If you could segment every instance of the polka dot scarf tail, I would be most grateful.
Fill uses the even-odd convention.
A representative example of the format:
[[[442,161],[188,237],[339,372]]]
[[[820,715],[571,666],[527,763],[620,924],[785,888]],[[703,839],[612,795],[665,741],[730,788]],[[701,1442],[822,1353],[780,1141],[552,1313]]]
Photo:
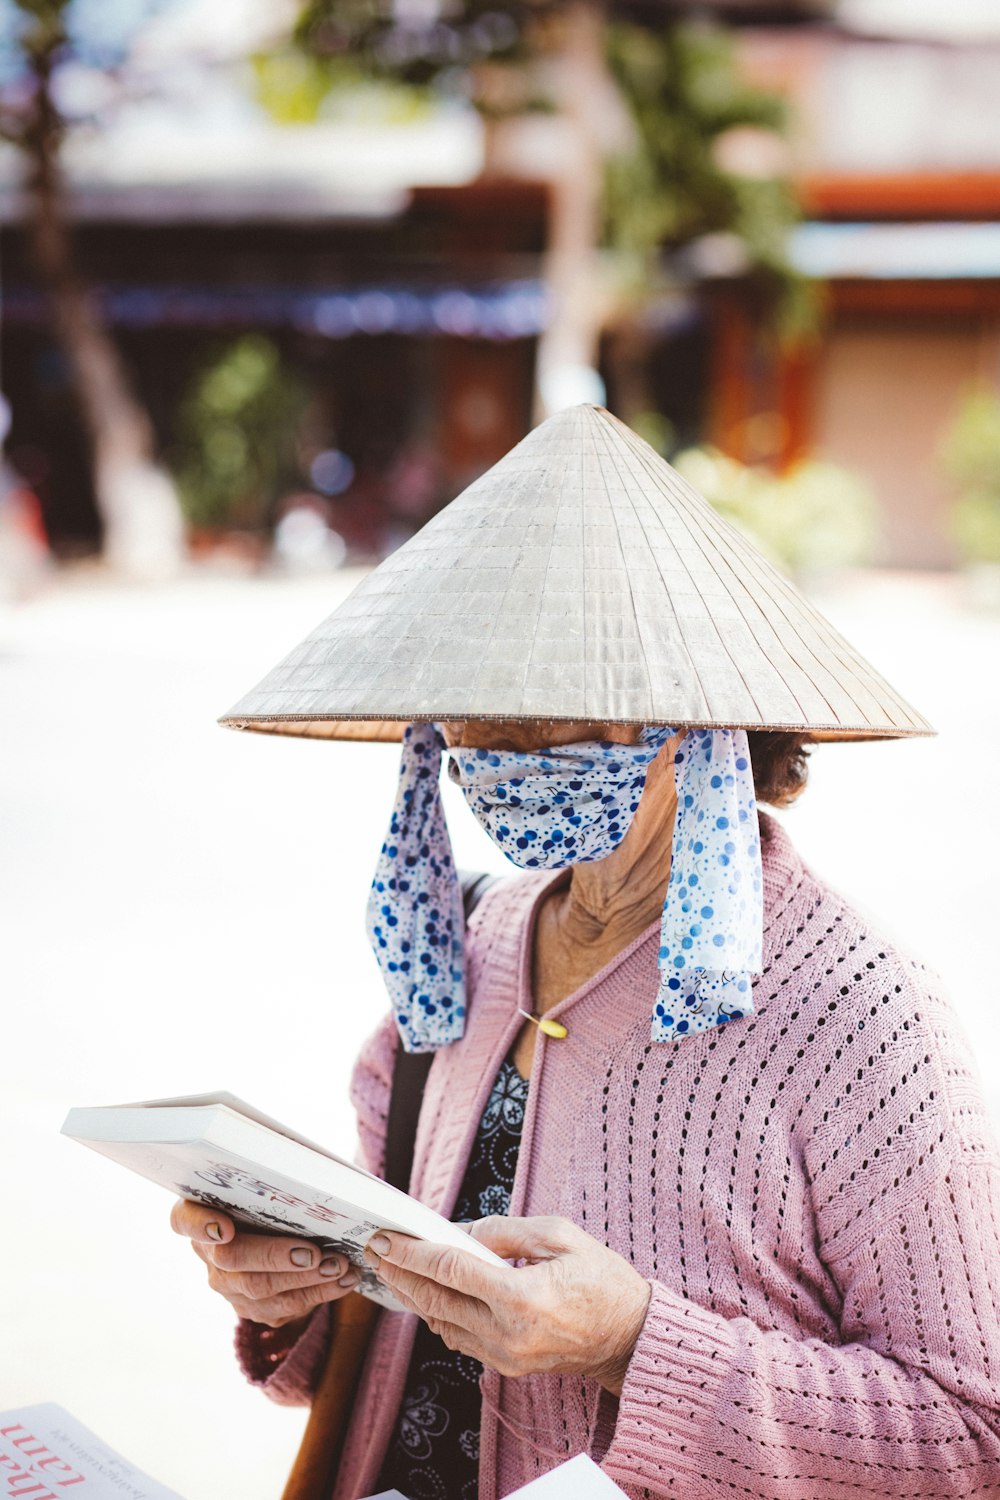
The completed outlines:
[[[763,916],[762,873],[756,800],[745,730],[689,730],[674,758],[678,802],[672,850],[671,874],[664,908],[659,955],[661,982],[653,1012],[652,1039],[671,1040],[744,1016],[752,1010],[752,975],[761,973]]]
[[[651,1021],[654,1040],[673,1040],[750,1012],[750,977],[760,970],[762,909],[759,838],[747,740],[744,730],[688,731],[675,758],[678,799],[672,871],[663,913],[659,959],[661,978]],[[429,1051],[462,1037],[465,1019],[462,902],[438,788],[443,739],[435,726],[417,724],[405,731],[398,793],[388,836],[382,847],[368,909],[368,931],[394,1007],[403,1044],[407,1051]],[[675,731],[667,726],[645,727],[637,745],[587,742],[535,752],[452,750],[448,774],[460,786],[473,813],[508,858],[523,869],[558,868],[604,858],[621,842],[635,814],[650,764]]]
[[[464,918],[462,898],[440,795],[440,773],[443,739],[433,724],[414,724],[404,731],[398,790],[387,836],[380,852],[367,909],[367,931],[393,1007],[404,1048],[410,1052],[429,1052],[462,1037],[465,1023]]]

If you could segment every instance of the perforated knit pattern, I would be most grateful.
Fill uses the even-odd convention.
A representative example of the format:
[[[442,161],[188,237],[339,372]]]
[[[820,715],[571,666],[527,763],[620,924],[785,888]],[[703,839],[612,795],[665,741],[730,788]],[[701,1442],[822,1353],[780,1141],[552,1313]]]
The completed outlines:
[[[618,1404],[588,1381],[548,1376],[488,1380],[482,1439],[481,1500],[496,1500],[552,1465],[551,1453],[592,1452],[629,1495],[807,1500],[1000,1496],[1000,1164],[966,1045],[929,975],[897,953],[805,869],[774,820],[764,819],[765,973],[755,986],[755,1015],[672,1045],[648,1041],[648,1001],[656,982],[656,929],[648,932],[559,1008],[570,1037],[544,1045],[536,1060],[512,1213],[565,1213],[631,1260],[653,1283],[653,1300]],[[517,1027],[516,1006],[526,1002],[531,914],[552,876],[527,878],[490,891],[476,916],[472,960],[472,1017],[467,1037],[435,1058],[418,1135],[413,1188],[435,1208],[449,1211],[484,1094]],[[410,1317],[383,1318],[365,1374],[335,1500],[368,1493],[395,1410],[412,1334]],[[369,1161],[379,1163],[393,1042],[384,1026],[359,1060],[354,1087]],[[264,1386],[281,1399],[306,1396],[321,1319]]]

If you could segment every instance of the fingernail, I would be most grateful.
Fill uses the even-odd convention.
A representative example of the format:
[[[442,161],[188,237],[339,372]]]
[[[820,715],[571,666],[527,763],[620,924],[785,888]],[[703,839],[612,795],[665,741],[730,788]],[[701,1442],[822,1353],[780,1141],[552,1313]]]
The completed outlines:
[[[351,1289],[358,1285],[361,1279],[360,1274],[356,1269],[353,1268],[338,1281],[338,1285],[345,1289]]]
[[[206,1232],[210,1239],[220,1243],[223,1239],[223,1233],[221,1227],[218,1222],[212,1221],[205,1226]]]
[[[383,1234],[376,1234],[368,1243],[367,1248],[371,1250],[377,1255],[381,1257],[387,1254],[391,1247],[389,1239]]]
[[[295,1247],[290,1253],[290,1258],[293,1264],[298,1267],[305,1268],[312,1267],[314,1260],[314,1250],[303,1247]]]
[[[337,1257],[327,1257],[321,1261],[318,1268],[321,1275],[329,1277],[338,1277],[342,1275],[344,1270],[344,1266],[342,1260]]]

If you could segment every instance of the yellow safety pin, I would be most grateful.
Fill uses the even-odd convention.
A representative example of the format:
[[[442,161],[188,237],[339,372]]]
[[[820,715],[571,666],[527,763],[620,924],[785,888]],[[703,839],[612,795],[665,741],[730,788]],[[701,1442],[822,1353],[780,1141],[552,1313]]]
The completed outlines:
[[[568,1035],[567,1028],[558,1021],[544,1017],[540,1017],[519,1007],[517,1012],[535,1024],[542,1033],[554,1039],[565,1039]]]

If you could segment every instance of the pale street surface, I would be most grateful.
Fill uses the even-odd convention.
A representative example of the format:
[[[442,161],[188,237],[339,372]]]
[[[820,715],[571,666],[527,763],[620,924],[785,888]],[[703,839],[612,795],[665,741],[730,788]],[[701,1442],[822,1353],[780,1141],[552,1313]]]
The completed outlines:
[[[4,1060],[0,1154],[3,1164],[3,1357],[0,1363],[0,1408],[55,1399],[187,1500],[275,1500],[304,1415],[273,1407],[240,1380],[230,1359],[231,1313],[204,1285],[203,1266],[167,1228],[167,1195],[57,1134],[67,1106],[230,1088],[311,1135],[351,1149],[354,1128],[345,1090],[352,1057],[384,1005],[361,925],[366,892],[396,777],[394,749],[288,741],[222,731],[213,721],[341,598],[353,575],[297,582],[200,575],[145,592],[86,577],[63,580],[37,601],[0,615],[0,667]],[[938,741],[824,748],[815,753],[812,788],[785,822],[814,866],[880,920],[887,932],[946,974],[990,1087],[1000,1093],[996,950],[1000,906],[997,870],[1000,617],[967,611],[955,579],[862,576],[817,599],[844,631],[942,730]],[[464,808],[450,806],[459,861],[471,865],[503,866]]]

